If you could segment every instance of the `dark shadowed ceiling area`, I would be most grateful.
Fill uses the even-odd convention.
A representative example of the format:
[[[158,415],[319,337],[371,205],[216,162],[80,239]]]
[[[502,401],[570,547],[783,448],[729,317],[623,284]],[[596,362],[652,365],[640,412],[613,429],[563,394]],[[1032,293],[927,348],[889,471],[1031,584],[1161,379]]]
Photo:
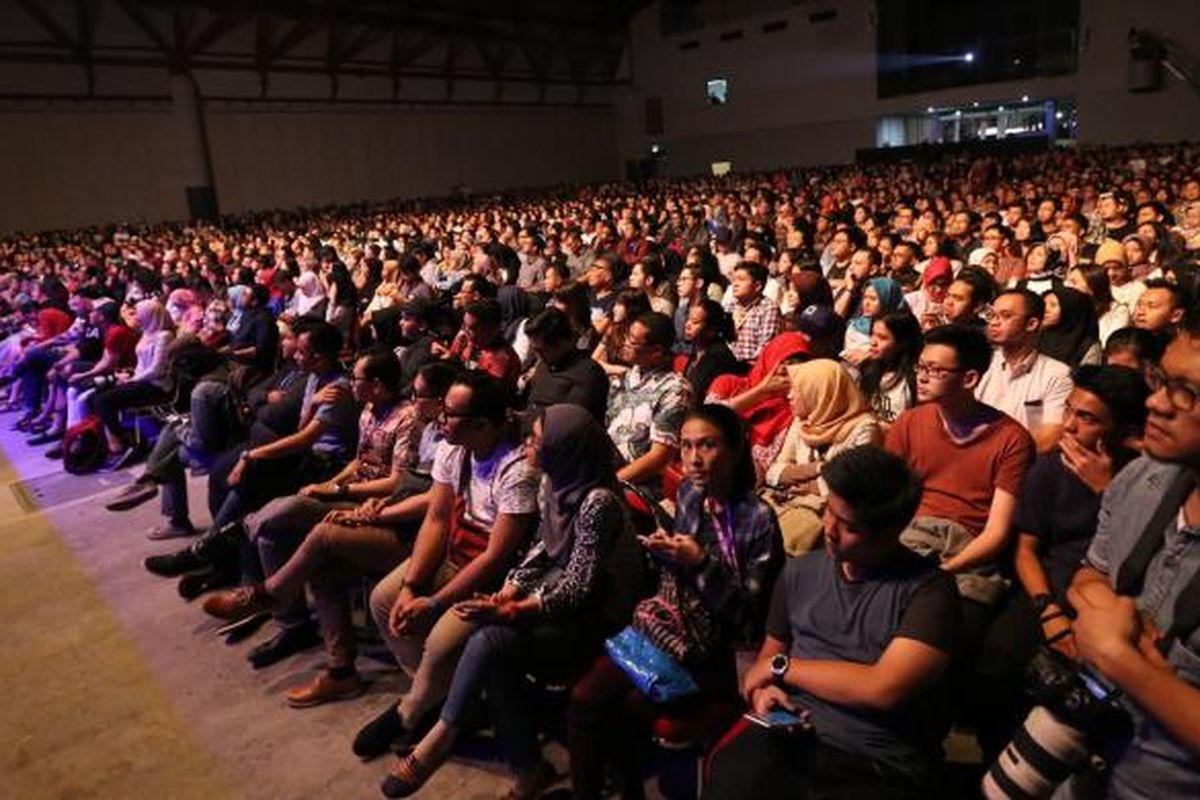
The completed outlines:
[[[297,0],[7,0],[15,22],[0,32],[0,62],[77,65],[88,72],[89,88],[95,88],[91,70],[101,66],[240,71],[257,73],[266,97],[271,76],[282,72],[329,75],[335,95],[340,76],[391,77],[397,96],[405,79],[443,79],[450,97],[457,81],[537,84],[543,93],[551,86],[607,86],[622,81],[621,64],[630,19],[648,0]]]

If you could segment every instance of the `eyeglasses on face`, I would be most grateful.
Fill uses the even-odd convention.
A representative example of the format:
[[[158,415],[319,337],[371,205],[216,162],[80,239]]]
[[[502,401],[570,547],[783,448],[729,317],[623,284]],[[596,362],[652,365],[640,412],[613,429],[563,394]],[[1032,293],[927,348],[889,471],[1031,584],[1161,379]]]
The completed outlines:
[[[1147,378],[1148,386],[1154,394],[1164,390],[1173,407],[1182,412],[1189,412],[1194,410],[1196,401],[1196,390],[1179,380],[1170,378],[1160,370],[1156,368],[1148,371]]]
[[[915,371],[917,375],[926,375],[935,380],[941,380],[952,374],[964,371],[957,367],[947,367],[919,360],[915,366]]]

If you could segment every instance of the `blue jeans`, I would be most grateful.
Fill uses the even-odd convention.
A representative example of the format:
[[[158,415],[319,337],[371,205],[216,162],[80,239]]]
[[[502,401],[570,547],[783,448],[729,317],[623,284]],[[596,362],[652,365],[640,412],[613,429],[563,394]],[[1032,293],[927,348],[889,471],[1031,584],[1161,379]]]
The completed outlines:
[[[584,619],[577,618],[532,626],[487,625],[480,628],[471,635],[459,661],[441,713],[441,720],[458,728],[468,707],[486,690],[498,740],[509,767],[515,772],[522,772],[536,765],[542,757],[524,676],[533,664],[539,673],[550,672],[559,677],[572,673],[592,661],[601,648],[602,634]]]

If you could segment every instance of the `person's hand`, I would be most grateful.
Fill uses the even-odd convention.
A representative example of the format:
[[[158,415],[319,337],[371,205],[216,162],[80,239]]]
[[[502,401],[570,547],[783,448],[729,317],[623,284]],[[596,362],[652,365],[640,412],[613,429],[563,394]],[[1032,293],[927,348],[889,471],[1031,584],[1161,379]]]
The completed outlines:
[[[314,393],[312,402],[323,405],[336,403],[350,394],[349,388],[345,385],[335,383],[326,386]]]
[[[759,382],[758,389],[764,396],[786,396],[791,387],[791,382],[788,376],[786,365],[780,364]]]
[[[1141,655],[1138,643],[1143,634],[1142,619],[1132,598],[1115,594],[1109,597],[1099,593],[1086,593],[1074,588],[1068,591],[1068,599],[1077,612],[1077,616],[1072,626],[1076,648],[1081,658],[1106,673],[1109,666],[1127,658]]]
[[[770,659],[759,658],[755,661],[742,678],[742,695],[749,704],[754,693],[758,690],[773,684],[774,680],[770,667]]]
[[[241,481],[244,476],[245,468],[247,463],[245,459],[239,459],[229,473],[226,480],[227,485],[231,487],[236,487]]]
[[[858,349],[845,351],[842,355],[842,358],[853,366],[859,366],[870,356],[870,350],[867,348],[860,348]]]
[[[286,393],[278,389],[272,389],[266,395],[266,402],[269,404],[277,404],[283,401],[286,397]]]
[[[1062,615],[1041,623],[1042,632],[1045,640],[1049,640],[1065,631],[1066,635],[1060,637],[1049,646],[1075,661],[1079,660],[1078,652],[1074,642],[1071,620],[1066,616]],[[1046,608],[1048,615],[1052,608],[1055,612],[1059,610],[1057,605],[1052,604]]]
[[[638,537],[642,544],[653,554],[660,555],[676,563],[693,568],[698,566],[704,561],[705,553],[697,541],[692,537],[680,534],[669,534],[659,528],[651,536]]]
[[[769,685],[754,691],[749,698],[751,706],[755,714],[764,715],[776,708],[782,708],[795,714],[799,710],[790,697],[781,687],[774,685]]]
[[[389,619],[389,631],[396,636],[400,636],[414,632],[432,624],[435,610],[434,604],[430,598],[414,596],[406,587],[401,593],[394,604]]]
[[[367,499],[357,507],[352,509],[338,509],[330,512],[327,516],[327,520],[354,527],[377,524],[381,513],[387,505],[387,498],[376,497]]]
[[[300,488],[298,494],[305,497],[315,498],[319,497],[335,495],[339,493],[338,485],[330,481],[306,485]]]
[[[456,616],[465,621],[485,624],[490,623],[511,623],[519,617],[520,609],[514,600],[499,600],[500,593],[492,595],[477,595],[471,599],[459,602],[451,609]]]
[[[1087,486],[1097,493],[1105,491],[1111,482],[1113,475],[1113,461],[1102,440],[1097,441],[1097,448],[1093,450],[1084,447],[1070,435],[1063,435],[1058,443],[1063,464]]]

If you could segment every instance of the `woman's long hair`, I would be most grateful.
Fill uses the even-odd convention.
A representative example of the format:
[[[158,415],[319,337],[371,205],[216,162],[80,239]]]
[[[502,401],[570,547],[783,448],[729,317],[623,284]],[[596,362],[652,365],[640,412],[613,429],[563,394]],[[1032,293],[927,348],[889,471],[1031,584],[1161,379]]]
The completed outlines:
[[[881,359],[869,358],[863,362],[860,369],[859,386],[874,408],[874,399],[889,388],[882,385],[885,373],[894,372],[906,383],[910,405],[916,402],[916,372],[915,367],[923,346],[923,336],[916,316],[905,310],[885,314],[874,322],[883,324],[897,341],[898,351],[894,359],[886,362]]]

